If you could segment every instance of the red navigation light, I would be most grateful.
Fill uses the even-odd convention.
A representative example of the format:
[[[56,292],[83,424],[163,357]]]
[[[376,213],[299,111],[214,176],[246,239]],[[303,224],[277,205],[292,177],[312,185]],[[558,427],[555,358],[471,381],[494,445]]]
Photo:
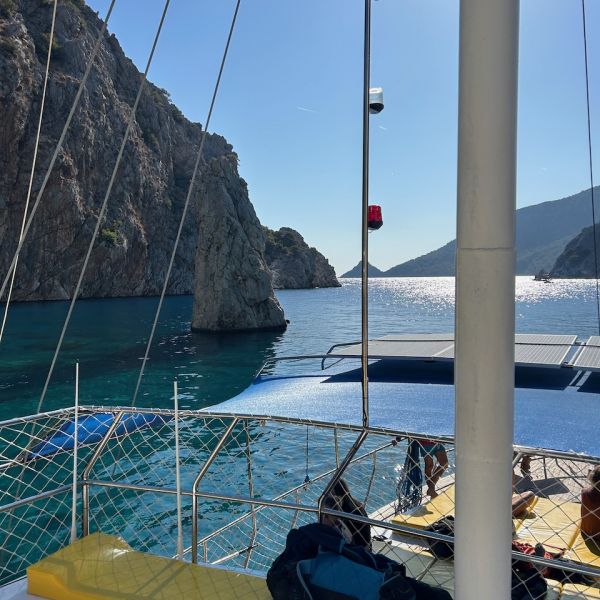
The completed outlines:
[[[379,229],[383,224],[381,207],[378,205],[368,205],[368,229],[373,231]]]

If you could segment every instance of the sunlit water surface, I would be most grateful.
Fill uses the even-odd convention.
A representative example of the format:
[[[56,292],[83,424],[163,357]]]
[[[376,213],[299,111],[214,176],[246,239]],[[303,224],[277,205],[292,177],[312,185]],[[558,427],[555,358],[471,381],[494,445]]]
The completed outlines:
[[[277,292],[291,326],[283,334],[264,333],[229,335],[206,335],[190,333],[192,297],[170,297],[165,302],[137,404],[142,406],[171,407],[173,378],[178,378],[183,408],[200,408],[226,400],[246,388],[266,360],[276,357],[326,352],[333,344],[360,339],[360,280],[349,279],[339,288]],[[157,302],[156,298],[85,300],[77,304],[42,410],[74,405],[74,362],[79,359],[81,376],[80,395],[82,404],[130,405]],[[65,302],[18,304],[11,307],[6,335],[0,347],[0,420],[35,412],[68,306]],[[407,332],[452,332],[454,323],[454,278],[400,278],[371,280],[369,288],[370,337]],[[545,284],[523,277],[517,279],[516,321],[519,332],[570,333],[583,337],[598,333],[596,287],[593,281],[566,280]],[[250,430],[258,476],[270,496],[302,483],[308,468],[313,476],[333,467],[329,436],[312,431],[310,441],[295,429],[284,436],[281,432],[263,430],[254,423]],[[122,535],[135,546],[165,555],[173,555],[176,511],[167,497],[128,497],[110,501],[94,489],[95,501],[103,506],[101,529]],[[10,573],[23,572],[22,555],[33,560],[58,547],[70,518],[70,501],[45,507],[53,516],[41,538],[27,520],[20,521],[8,546],[19,544],[13,555]],[[145,463],[121,457],[118,468],[134,471],[140,482],[174,484],[170,453],[163,466],[158,453]],[[395,478],[403,460],[401,453],[393,453],[377,463],[382,474],[375,497],[390,502],[395,494]],[[245,508],[229,503],[214,503],[203,507],[203,532],[217,529]],[[246,485],[246,461],[228,466],[227,476],[237,487]],[[199,440],[211,433],[194,421],[186,423],[185,434]],[[188,490],[203,457],[198,453],[196,470],[184,476],[183,487]],[[369,472],[353,481],[355,493],[365,493],[360,484],[369,481]],[[263,551],[278,552],[270,538],[261,541]],[[161,523],[163,528],[154,538],[149,523]],[[189,506],[184,508],[185,526],[190,528]],[[103,475],[114,476],[112,466]],[[341,452],[348,450],[342,439]],[[141,435],[153,436],[147,429]]]
[[[221,402],[245,388],[266,360],[273,357],[326,352],[335,343],[358,340],[360,336],[360,279],[346,279],[341,288],[278,291],[277,295],[290,322],[289,328],[281,334],[265,333],[226,335],[195,334],[190,332],[193,297],[170,297],[165,301],[137,404],[158,407],[172,406],[172,378],[178,377],[183,407],[197,408]],[[81,374],[80,399],[85,404],[130,404],[157,302],[156,298],[83,300],[77,304],[42,410],[73,405],[75,360],[79,360]],[[68,306],[66,302],[16,304],[11,307],[5,337],[0,346],[0,419],[35,412]],[[382,278],[371,280],[369,288],[369,333],[370,337],[403,332],[452,332],[454,324],[454,278]],[[518,277],[516,289],[516,326],[518,332],[571,333],[584,337],[598,332],[595,282],[588,280],[557,280],[550,283],[535,282],[529,277]]]

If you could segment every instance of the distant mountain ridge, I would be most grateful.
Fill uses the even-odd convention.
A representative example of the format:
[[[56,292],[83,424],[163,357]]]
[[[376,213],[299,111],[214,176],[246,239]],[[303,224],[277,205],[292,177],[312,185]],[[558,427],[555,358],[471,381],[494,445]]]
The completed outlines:
[[[341,276],[343,278],[356,278],[362,276],[362,260],[357,265]],[[369,277],[383,277],[387,276],[385,273],[370,263],[368,263],[368,271]]]
[[[517,255],[516,271],[518,275],[534,274],[541,270],[550,271],[558,258],[566,247],[582,230],[591,223],[591,189],[567,197],[517,209],[516,237]],[[377,270],[377,277],[454,276],[455,269],[456,240],[452,240],[443,246],[428,253],[395,266],[386,271]],[[341,277],[355,277],[361,274],[354,275],[355,268]],[[600,185],[594,188],[594,194],[600,196]]]

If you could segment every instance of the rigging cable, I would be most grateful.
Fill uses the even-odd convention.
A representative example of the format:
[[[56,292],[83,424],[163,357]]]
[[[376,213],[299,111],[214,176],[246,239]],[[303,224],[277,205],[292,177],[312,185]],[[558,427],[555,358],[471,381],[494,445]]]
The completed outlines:
[[[584,53],[585,73],[586,95],[587,119],[588,147],[590,182],[592,217],[594,262],[596,286],[596,301],[597,311],[598,333],[600,336],[600,293],[597,250],[596,227],[594,189],[593,164],[592,147],[591,121],[589,83],[588,57],[587,44],[586,13],[585,0],[582,0],[582,17],[583,31]]]
[[[42,120],[44,111],[47,86],[54,34],[57,4],[57,0],[54,1],[48,47],[45,75],[43,86],[39,118],[38,123],[28,190],[20,233],[19,242],[21,242],[24,236],[24,229],[27,217],[28,207],[30,200],[39,144]],[[2,323],[0,330],[0,343],[1,343],[8,313],[16,271],[18,258],[18,251],[12,272],[10,285],[3,316]],[[15,498],[20,498],[23,485],[22,479],[25,471],[25,465],[23,465],[19,476]],[[8,532],[12,531],[13,522],[15,517],[13,511],[9,511]],[[5,551],[3,546],[0,550],[0,564],[4,564],[4,557]],[[35,424],[32,424],[32,439],[34,438]]]
[[[37,408],[37,413],[40,413],[41,409],[53,372],[72,314],[98,233],[106,211],[107,205],[121,160],[133,126],[138,105],[147,80],[147,75],[151,65],[169,5],[171,0],[166,0],[158,27],[153,42],[144,73],[143,73],[136,97],[130,113],[127,125],[111,175],[98,216],[93,234],[88,246],[87,252],[82,266],[75,290],[72,296],[69,308],[50,367]]]
[[[60,137],[49,164],[41,186],[31,210],[21,238],[0,289],[0,299],[4,294],[5,290],[13,270],[16,266],[17,259],[24,243],[39,205],[55,163],[62,146],[76,109],[86,84],[105,32],[116,1],[112,0],[99,32],[87,66],[68,115]]]
[[[41,128],[44,112],[52,49],[54,40],[54,35],[57,5],[58,0],[54,0],[52,13],[44,80],[43,85],[40,110],[35,140],[33,157],[29,181],[27,194],[19,237],[19,244],[23,238],[24,229],[26,224],[29,205],[31,197],[33,183],[41,134]],[[2,341],[3,335],[7,319],[9,307],[11,299],[18,262],[18,252],[12,271],[10,283],[3,314],[2,323],[0,327],[0,344]]]
[[[131,406],[135,405],[151,347],[170,277],[176,253],[196,180],[203,151],[205,141],[222,76],[236,22],[241,0],[237,0],[229,31],[211,101],[197,154],[195,163],[177,233],[165,279],[148,341],[133,395]]]

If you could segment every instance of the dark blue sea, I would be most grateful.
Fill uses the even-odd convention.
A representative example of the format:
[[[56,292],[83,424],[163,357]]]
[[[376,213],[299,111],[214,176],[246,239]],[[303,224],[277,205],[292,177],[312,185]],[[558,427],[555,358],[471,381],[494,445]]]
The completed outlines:
[[[170,297],[165,301],[140,392],[137,406],[172,407],[173,378],[178,377],[182,408],[199,408],[219,403],[235,395],[248,386],[265,361],[274,357],[327,352],[332,344],[359,340],[360,334],[360,280],[345,279],[341,288],[278,291],[277,295],[291,324],[285,333],[210,335],[190,332],[193,297]],[[130,405],[158,298],[120,299],[85,300],[78,302],[42,409],[47,410],[73,405],[75,361],[80,362],[80,400],[82,404],[107,405]],[[0,420],[35,412],[68,307],[67,301],[41,303],[22,303],[11,306],[5,337],[0,346]],[[452,332],[454,323],[454,278],[384,278],[371,280],[369,290],[370,336],[407,332]],[[590,280],[561,280],[550,283],[536,282],[529,277],[519,277],[517,281],[516,324],[518,332],[569,333],[583,337],[598,334],[595,282]]]

